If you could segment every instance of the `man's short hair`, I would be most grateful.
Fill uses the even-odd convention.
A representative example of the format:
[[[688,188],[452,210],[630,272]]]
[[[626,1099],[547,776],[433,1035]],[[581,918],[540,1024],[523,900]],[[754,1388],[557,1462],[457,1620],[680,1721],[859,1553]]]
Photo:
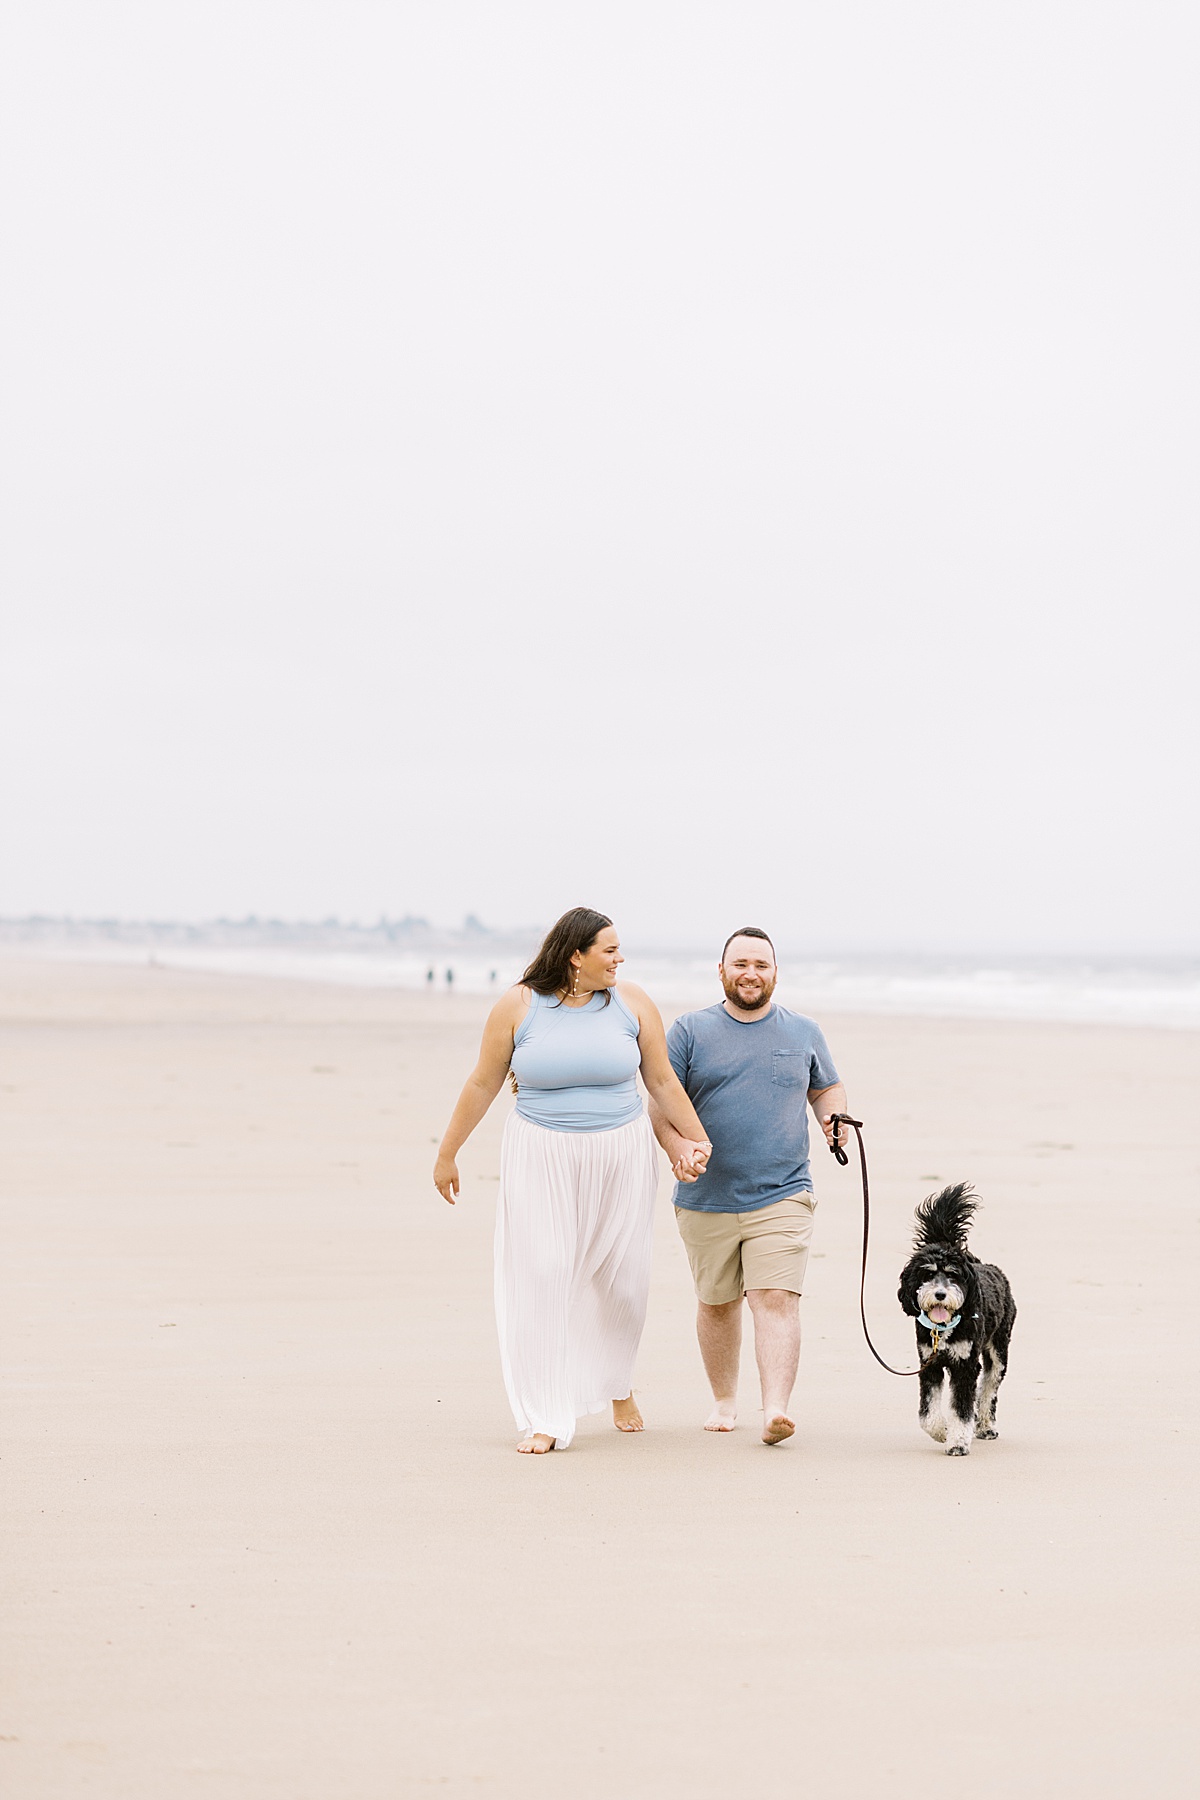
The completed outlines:
[[[764,940],[772,950],[772,961],[776,960],[773,942],[765,931],[753,926],[741,927],[731,934],[727,939],[723,948],[720,961],[722,965],[730,943],[739,937],[743,936]]]

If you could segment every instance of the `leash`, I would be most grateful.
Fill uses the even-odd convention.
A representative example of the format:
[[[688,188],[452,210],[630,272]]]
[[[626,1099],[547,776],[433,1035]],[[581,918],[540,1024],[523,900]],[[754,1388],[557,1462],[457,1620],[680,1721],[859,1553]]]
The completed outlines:
[[[891,1367],[878,1352],[870,1336],[865,1309],[865,1285],[868,1255],[870,1210],[868,1170],[861,1128],[863,1123],[845,1114],[831,1114],[833,1126],[831,1150],[840,1165],[847,1166],[849,1158],[841,1143],[840,1128],[844,1124],[853,1128],[857,1142],[861,1172],[863,1199],[863,1233],[860,1290],[860,1316],[867,1345],[875,1359],[887,1372],[900,1377],[918,1376],[922,1369],[900,1371]],[[934,1344],[935,1354],[939,1346],[938,1336],[935,1331]]]

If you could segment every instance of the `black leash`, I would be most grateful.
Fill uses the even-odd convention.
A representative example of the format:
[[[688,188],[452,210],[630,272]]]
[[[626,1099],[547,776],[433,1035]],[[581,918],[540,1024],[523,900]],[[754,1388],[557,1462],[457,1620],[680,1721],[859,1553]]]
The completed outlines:
[[[922,1370],[898,1371],[887,1364],[872,1342],[865,1313],[865,1285],[868,1255],[870,1207],[867,1163],[861,1130],[862,1122],[844,1114],[832,1114],[833,1134],[830,1148],[840,1165],[847,1166],[849,1159],[841,1144],[839,1127],[844,1124],[853,1128],[857,1141],[860,1162],[863,1196],[863,1233],[860,1290],[860,1315],[867,1344],[876,1361],[889,1373],[900,1377],[918,1376]]]

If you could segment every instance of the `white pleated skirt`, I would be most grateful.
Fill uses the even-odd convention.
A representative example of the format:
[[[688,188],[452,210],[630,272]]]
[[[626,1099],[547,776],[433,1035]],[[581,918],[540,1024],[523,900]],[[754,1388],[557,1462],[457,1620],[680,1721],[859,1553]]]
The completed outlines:
[[[520,1434],[546,1433],[564,1449],[572,1440],[577,1419],[629,1394],[646,1314],[658,1169],[652,1130],[647,1115],[607,1132],[561,1132],[541,1127],[512,1113],[503,1132],[495,1245],[495,1304],[505,1385]]]

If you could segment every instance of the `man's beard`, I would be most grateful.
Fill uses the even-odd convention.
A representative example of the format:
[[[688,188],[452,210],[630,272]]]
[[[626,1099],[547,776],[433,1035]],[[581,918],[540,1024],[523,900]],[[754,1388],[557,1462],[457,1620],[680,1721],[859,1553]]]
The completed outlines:
[[[757,996],[748,999],[739,995],[737,983],[722,976],[722,983],[727,1000],[744,1011],[759,1011],[770,1002],[776,983],[775,979],[763,983]]]

